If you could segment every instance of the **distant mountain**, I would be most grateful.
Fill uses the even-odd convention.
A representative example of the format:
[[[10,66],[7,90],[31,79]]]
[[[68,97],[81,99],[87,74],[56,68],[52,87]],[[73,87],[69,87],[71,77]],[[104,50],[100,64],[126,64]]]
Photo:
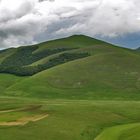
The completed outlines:
[[[136,49],[138,50],[139,51],[140,51],[140,47]]]
[[[24,78],[19,82],[14,82],[14,84],[6,86],[4,93],[13,96],[27,96],[41,98],[52,98],[93,99],[125,99],[140,99],[140,55],[136,51],[118,47],[108,43],[82,35],[75,35],[70,37],[47,42],[42,43],[37,45],[20,47],[14,49],[10,49],[0,52],[0,73],[9,73],[14,74],[18,76],[30,76]]]

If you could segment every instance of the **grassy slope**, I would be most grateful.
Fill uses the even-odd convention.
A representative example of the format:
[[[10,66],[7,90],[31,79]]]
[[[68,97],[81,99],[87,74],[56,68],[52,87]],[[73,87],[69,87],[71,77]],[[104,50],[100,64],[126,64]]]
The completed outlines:
[[[120,139],[123,140],[139,140],[140,138],[140,132],[139,134],[140,130],[140,125],[135,127],[134,127],[127,130],[121,134]]]
[[[139,67],[140,58],[139,56],[129,51],[118,48],[108,47],[93,47],[95,46],[89,48],[92,56],[78,60],[77,60],[55,67],[37,74],[20,83],[14,85],[7,90],[7,94],[13,95],[17,93],[20,96],[42,97],[51,98],[62,98],[85,99],[135,99],[140,100],[140,80],[139,82],[140,74],[140,65]]]
[[[133,124],[128,124],[115,126],[110,128],[105,129],[99,136],[96,136],[98,137],[94,140],[135,140],[133,139],[138,140],[139,137],[137,136],[140,136],[138,133],[135,132],[137,132],[136,129],[139,130],[140,130],[140,123],[133,123],[135,124],[131,123]],[[138,135],[134,135],[133,133],[134,132]]]
[[[5,90],[16,83],[21,81],[22,80],[26,78],[24,77],[19,77],[14,75],[4,74],[0,74],[0,94],[3,95]]]

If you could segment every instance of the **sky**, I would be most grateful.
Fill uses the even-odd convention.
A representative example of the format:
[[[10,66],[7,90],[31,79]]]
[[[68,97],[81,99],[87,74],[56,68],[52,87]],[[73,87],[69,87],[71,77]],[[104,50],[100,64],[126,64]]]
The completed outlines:
[[[138,0],[0,0],[0,49],[5,49],[5,48],[21,46],[26,45],[33,44],[58,38],[66,37],[71,35],[78,34],[82,34],[101,39],[121,46],[130,48],[134,49],[135,48],[140,47],[140,1]]]

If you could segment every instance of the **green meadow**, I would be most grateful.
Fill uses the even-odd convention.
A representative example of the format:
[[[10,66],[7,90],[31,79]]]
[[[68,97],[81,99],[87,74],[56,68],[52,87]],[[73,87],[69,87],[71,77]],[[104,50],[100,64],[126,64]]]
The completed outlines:
[[[89,140],[93,139],[98,140],[139,140],[140,118],[140,102],[136,101],[128,102],[130,101],[99,101],[77,100],[39,100],[41,101],[30,99],[23,99],[5,98],[1,98],[1,104],[2,106],[1,110],[8,110],[12,109],[16,111],[10,112],[0,112],[0,140],[8,140],[12,138],[19,140],[27,140],[25,139],[34,140],[54,140],[58,139],[63,140],[69,139],[67,140]],[[19,118],[23,118],[38,115],[44,113],[48,114],[48,116],[40,120],[36,121],[31,121],[24,125],[18,125],[16,126],[12,125],[8,126],[1,125],[3,121],[8,123],[12,122],[16,122]],[[30,108],[32,105],[35,109]],[[37,109],[36,106],[41,106]]]

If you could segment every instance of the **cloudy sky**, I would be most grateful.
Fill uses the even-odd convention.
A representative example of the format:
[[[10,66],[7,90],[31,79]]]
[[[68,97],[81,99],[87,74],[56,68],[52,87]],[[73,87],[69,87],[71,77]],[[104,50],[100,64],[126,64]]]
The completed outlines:
[[[48,40],[67,36],[75,34],[83,34],[98,38],[127,47],[133,48],[140,47],[140,0],[0,0],[0,49],[5,48],[24,45],[28,44],[32,44]]]

